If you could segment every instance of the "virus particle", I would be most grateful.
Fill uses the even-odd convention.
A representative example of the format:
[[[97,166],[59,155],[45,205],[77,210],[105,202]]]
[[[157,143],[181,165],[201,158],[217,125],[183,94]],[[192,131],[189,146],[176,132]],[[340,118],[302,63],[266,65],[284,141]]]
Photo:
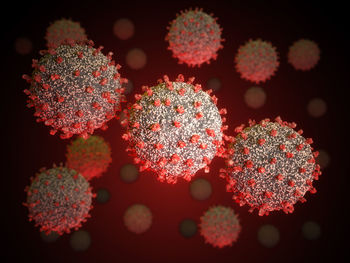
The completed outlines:
[[[122,181],[126,183],[130,183],[134,182],[138,179],[139,173],[139,172],[136,166],[132,164],[127,164],[123,166],[122,167],[120,171],[120,177]]]
[[[289,48],[288,57],[288,62],[297,70],[307,71],[315,67],[318,62],[320,58],[320,50],[317,44],[313,41],[305,39],[301,39],[293,43],[293,45]]]
[[[41,231],[40,234],[41,237],[44,242],[48,243],[52,243],[59,239],[60,235],[57,233],[52,231],[48,234],[45,234],[47,233]]]
[[[304,238],[310,240],[314,240],[318,239],[321,235],[321,229],[319,224],[313,221],[308,221],[304,223],[302,227],[302,234]]]
[[[134,35],[135,28],[133,22],[130,20],[125,18],[121,18],[116,21],[113,26],[113,32],[115,36],[122,40],[126,40],[130,38]]]
[[[331,160],[331,158],[329,154],[326,150],[321,149],[320,151],[319,149],[319,154],[316,159],[317,163],[320,165],[321,169],[327,168],[330,164]]]
[[[128,52],[126,56],[126,64],[132,69],[138,70],[142,68],[146,65],[147,61],[147,57],[144,51],[138,48],[134,48],[129,51]]]
[[[282,210],[286,213],[292,213],[294,210],[294,204],[298,201],[305,202],[304,194],[308,191],[315,194],[316,190],[312,185],[313,180],[318,180],[319,175],[321,175],[320,166],[314,161],[319,152],[313,152],[313,148],[309,145],[313,142],[311,138],[306,139],[302,136],[303,130],[295,131],[296,124],[283,121],[278,116],[273,123],[268,119],[264,119],[258,124],[251,120],[249,122],[249,127],[245,127],[243,124],[235,129],[238,134],[235,141],[230,144],[228,148],[226,162],[228,166],[226,173],[228,183],[227,190],[234,192],[233,199],[242,206],[246,204],[250,206],[250,212],[257,208],[260,216],[267,215],[272,211]]]
[[[197,232],[197,225],[195,221],[190,219],[186,219],[182,220],[179,226],[179,231],[182,236],[186,238],[190,238],[194,236]]]
[[[237,54],[235,58],[236,69],[240,74],[242,78],[255,83],[264,82],[274,75],[279,65],[278,56],[276,49],[271,43],[263,41],[259,39],[257,40],[250,40],[244,45],[240,47]]]
[[[258,237],[257,235],[258,240],[264,247],[271,248],[277,245],[279,241],[280,237],[279,231],[275,226],[268,224],[261,226],[258,231]]]
[[[214,92],[220,90],[222,85],[221,80],[219,78],[213,77],[208,80],[206,84],[206,88],[209,89],[213,90]]]
[[[245,92],[244,99],[247,106],[253,109],[257,109],[262,107],[265,104],[266,100],[266,94],[264,90],[260,87],[251,87]]]
[[[126,227],[129,231],[134,233],[136,234],[140,234],[145,232],[151,227],[152,221],[152,214],[149,208],[144,205],[140,204],[134,204],[128,208],[124,214],[124,223]]]
[[[108,202],[110,198],[110,193],[107,189],[103,188],[101,188],[97,190],[97,192],[96,201],[101,204],[104,204]]]
[[[30,53],[31,53],[32,49],[33,49],[33,45],[31,40],[25,37],[20,37],[15,40],[15,45],[14,43],[15,50],[18,54],[22,55],[26,55]]]
[[[227,127],[222,125],[226,118],[221,119],[220,114],[226,114],[226,108],[219,111],[216,106],[217,98],[210,95],[211,91],[203,92],[199,84],[193,85],[194,78],[190,78],[188,82],[184,82],[184,77],[180,74],[175,82],[170,82],[168,77],[164,75],[164,82],[160,79],[158,85],[150,88],[146,86],[143,87],[144,95],[136,94],[136,103],[129,105],[127,132],[122,137],[130,142],[127,150],[134,158],[134,162],[140,165],[140,171],[149,170],[156,172],[160,181],[165,181],[176,184],[177,178],[182,177],[189,181],[199,169],[205,168],[206,173],[210,171],[208,166],[215,155],[221,155],[224,151],[222,138],[228,138],[222,133]]]
[[[195,180],[190,184],[190,191],[191,195],[195,200],[199,200],[202,201],[208,199],[211,195],[212,191],[212,187],[209,181],[203,178],[199,178]]]
[[[71,234],[69,242],[72,249],[76,251],[85,251],[90,247],[91,243],[91,238],[89,232],[83,230],[79,230]]]
[[[50,49],[44,52],[40,60],[33,60],[33,66],[34,70],[32,76],[23,75],[24,79],[31,84],[30,89],[23,90],[28,96],[28,107],[35,107],[36,112],[34,116],[38,117],[38,122],[43,122],[48,126],[52,127],[50,133],[55,134],[59,129],[62,133],[61,138],[70,138],[74,133],[86,138],[98,128],[107,129],[106,122],[114,117],[120,106],[120,102],[123,98],[121,85],[125,80],[120,78],[118,70],[121,67],[113,61],[111,52],[106,56],[100,52],[103,47],[96,49],[92,47],[93,43],[89,41],[89,44],[82,44],[62,45],[55,49]]]
[[[85,177],[85,179],[89,181],[93,178],[100,177],[107,169],[112,160],[111,155],[111,149],[109,145],[102,137],[93,135],[86,139],[80,137],[73,140],[71,144],[67,146],[67,150],[66,157],[67,161],[66,163],[67,167],[75,170]]]
[[[224,41],[221,37],[222,30],[216,21],[212,14],[208,14],[202,11],[202,9],[196,9],[194,10],[188,10],[182,11],[178,14],[176,19],[170,22],[170,26],[167,27],[168,33],[165,40],[169,42],[168,49],[172,51],[173,57],[178,59],[180,64],[186,63],[190,67],[201,66],[201,64],[205,63],[209,64],[211,59],[217,59],[217,51],[223,47],[220,43]]]
[[[234,212],[230,207],[218,206],[214,206],[207,210],[204,214],[200,219],[200,231],[201,235],[205,238],[206,243],[213,245],[215,247],[222,248],[226,246],[231,246],[237,239],[241,230],[241,227],[237,216]]]
[[[27,202],[23,204],[29,208],[29,221],[34,220],[37,226],[48,235],[52,231],[57,232],[60,236],[65,232],[70,233],[71,229],[77,230],[81,225],[81,223],[86,221],[86,218],[90,217],[89,211],[92,207],[92,198],[96,196],[91,191],[88,181],[74,170],[61,166],[56,167],[54,164],[53,168],[47,170],[44,168],[33,178],[30,186],[26,187],[27,197]]]
[[[327,111],[327,104],[323,99],[319,98],[312,98],[307,105],[307,110],[310,116],[316,118],[322,117]]]
[[[47,28],[46,36],[47,46],[49,48],[56,48],[62,44],[69,43],[73,43],[85,41],[88,39],[85,33],[85,29],[80,26],[80,23],[73,21],[69,19],[60,19],[62,20],[57,20],[53,23]]]

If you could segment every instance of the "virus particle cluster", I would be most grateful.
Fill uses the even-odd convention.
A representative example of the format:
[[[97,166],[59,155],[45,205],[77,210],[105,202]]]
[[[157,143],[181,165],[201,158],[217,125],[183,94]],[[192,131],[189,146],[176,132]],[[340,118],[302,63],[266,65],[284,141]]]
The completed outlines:
[[[226,175],[228,180],[227,190],[234,192],[233,199],[242,206],[246,204],[251,207],[250,212],[257,208],[259,211],[259,216],[268,215],[270,211],[282,210],[286,213],[292,213],[294,210],[294,204],[298,201],[305,202],[304,194],[308,191],[315,194],[316,190],[312,185],[313,180],[318,180],[319,175],[321,174],[319,165],[314,162],[318,152],[313,152],[313,148],[309,145],[313,142],[311,138],[306,139],[302,136],[303,130],[295,131],[296,124],[283,121],[278,116],[273,123],[268,119],[264,119],[258,124],[251,120],[248,128],[242,125],[234,129],[238,134],[234,142],[230,144],[228,150]]]
[[[200,231],[201,235],[205,238],[206,243],[213,245],[215,247],[222,248],[226,246],[231,246],[238,238],[241,228],[239,221],[237,216],[231,208],[222,206],[214,206],[207,210],[204,214],[200,219]]]
[[[100,177],[107,169],[112,160],[111,155],[111,149],[109,145],[102,137],[98,136],[90,136],[88,139],[80,138],[75,139],[71,144],[67,146],[67,151],[66,155],[67,163],[67,167],[75,170],[85,177],[88,181],[96,177]]]
[[[226,120],[219,115],[226,113],[225,109],[220,110],[216,107],[217,97],[209,95],[211,91],[203,92],[199,84],[193,85],[194,78],[190,78],[188,82],[184,82],[184,77],[180,74],[175,82],[171,82],[168,77],[164,75],[164,82],[160,79],[158,85],[150,88],[146,86],[143,87],[144,95],[136,94],[136,103],[129,107],[127,132],[122,137],[130,142],[127,149],[134,157],[134,161],[140,165],[140,171],[147,169],[157,172],[159,180],[174,184],[180,176],[189,181],[198,170],[204,168],[208,172],[208,166],[215,155],[221,155],[224,151],[222,137],[226,138],[222,131],[228,128],[221,123]]]
[[[62,166],[54,167],[47,170],[44,168],[33,178],[30,186],[26,187],[27,197],[27,202],[23,204],[29,208],[29,221],[34,220],[37,226],[48,234],[52,231],[56,232],[61,235],[64,233],[70,233],[71,229],[77,230],[81,225],[81,223],[86,221],[86,218],[90,217],[89,211],[92,207],[91,203],[92,199],[96,195],[91,192],[90,184],[79,174],[75,171]]]
[[[129,231],[134,233],[136,234],[140,234],[145,232],[151,227],[152,223],[152,214],[150,210],[147,206],[140,204],[134,204],[127,209],[124,214],[124,223],[126,227]]]
[[[307,71],[315,67],[318,62],[320,58],[320,50],[317,44],[313,41],[305,39],[302,39],[297,41],[289,48],[288,57],[288,62],[297,70]]]
[[[180,64],[185,63],[190,67],[199,66],[204,63],[208,63],[209,65],[211,59],[216,59],[218,50],[222,48],[221,42],[225,41],[221,37],[222,30],[216,21],[217,19],[210,15],[202,11],[202,9],[197,9],[193,10],[186,10],[177,15],[177,18],[171,22],[169,27],[167,28],[169,32],[165,39],[170,43],[168,49],[172,51],[174,57],[178,59]]]
[[[62,133],[60,138],[70,138],[74,133],[86,138],[98,128],[107,129],[106,122],[114,117],[116,112],[119,108],[123,90],[121,83],[125,80],[120,78],[118,70],[121,67],[113,61],[111,52],[106,56],[101,53],[102,47],[95,49],[92,42],[88,44],[80,44],[62,45],[55,49],[50,49],[43,54],[39,61],[33,59],[33,66],[34,70],[32,76],[24,75],[23,78],[27,80],[31,85],[29,90],[23,90],[28,96],[28,107],[35,107],[35,115],[38,122],[43,122],[48,126],[52,127],[50,133],[55,134],[59,129]]]
[[[240,47],[237,54],[235,58],[236,69],[240,74],[242,78],[255,83],[264,82],[270,78],[276,71],[279,65],[278,56],[276,49],[271,43],[263,41],[259,39],[257,40],[250,40],[244,45]]]

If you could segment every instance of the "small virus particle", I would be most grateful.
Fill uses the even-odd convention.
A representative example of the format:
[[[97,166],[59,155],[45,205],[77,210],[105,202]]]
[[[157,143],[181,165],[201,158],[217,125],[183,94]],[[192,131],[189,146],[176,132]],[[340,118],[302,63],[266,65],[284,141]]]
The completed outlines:
[[[301,39],[293,43],[293,45],[289,48],[288,57],[288,62],[297,70],[307,71],[315,67],[318,62],[320,58],[320,50],[317,44],[313,41],[305,39]]]
[[[276,227],[272,225],[267,224],[262,226],[261,226],[258,231],[258,235],[257,237],[259,242],[264,246],[268,248],[271,248],[277,245],[279,241],[280,237],[279,231]]]
[[[206,85],[206,89],[210,89],[214,91],[214,92],[220,90],[222,86],[221,80],[218,78],[212,77],[214,78],[211,78],[207,81]]]
[[[147,56],[143,50],[138,48],[134,48],[134,49],[129,50],[126,56],[126,64],[132,69],[138,70],[142,68],[146,65],[147,61]]]
[[[61,19],[57,20],[48,27],[47,30],[45,39],[46,39],[48,48],[56,48],[62,44],[69,43],[73,43],[85,41],[88,39],[85,33],[85,29],[80,26],[80,23],[73,21],[69,19]]]
[[[221,156],[224,151],[222,138],[227,139],[223,132],[228,127],[221,124],[226,120],[219,115],[227,113],[225,108],[219,111],[216,105],[217,99],[214,95],[210,96],[211,91],[203,92],[199,84],[192,84],[195,78],[190,78],[188,82],[184,82],[184,77],[180,74],[175,82],[171,82],[168,77],[164,75],[164,82],[160,79],[158,85],[150,88],[146,86],[143,87],[144,95],[135,94],[136,103],[129,105],[127,131],[122,137],[130,142],[127,150],[134,158],[134,162],[140,166],[140,171],[148,169],[158,174],[158,180],[176,184],[177,178],[181,177],[189,181],[199,169],[205,168],[205,172],[209,172],[209,164],[215,155]]]
[[[128,208],[124,214],[124,223],[126,227],[129,231],[134,233],[136,234],[140,234],[145,232],[151,227],[152,223],[152,214],[149,208],[144,205],[140,204],[134,204]]]
[[[71,234],[69,242],[72,249],[76,251],[85,251],[90,247],[91,243],[91,238],[89,232],[83,230],[79,230]]]
[[[321,149],[320,151],[319,149],[319,154],[316,158],[317,163],[320,165],[321,169],[327,168],[330,164],[331,160],[331,158],[329,154],[326,150]]]
[[[293,205],[298,201],[305,202],[304,196],[306,192],[316,193],[316,189],[312,186],[313,180],[318,180],[319,175],[321,175],[320,166],[314,161],[319,152],[313,152],[313,148],[309,145],[313,142],[311,138],[306,139],[302,136],[303,130],[295,131],[296,124],[283,121],[278,116],[273,123],[268,119],[263,120],[258,124],[250,119],[248,128],[243,125],[238,126],[235,130],[238,134],[235,141],[228,146],[226,163],[228,166],[226,173],[228,183],[227,190],[234,192],[233,199],[241,206],[246,204],[250,206],[250,212],[257,208],[260,216],[268,215],[270,211],[282,210],[286,213],[291,213],[295,210]],[[225,168],[220,171],[224,172]]]
[[[111,155],[111,149],[109,145],[102,137],[93,135],[86,139],[80,137],[73,140],[71,144],[67,146],[67,150],[66,157],[67,161],[66,163],[67,167],[75,170],[85,177],[85,179],[89,181],[93,178],[99,177],[106,171],[112,160]]]
[[[214,206],[207,210],[204,214],[200,219],[201,221],[199,226],[201,235],[205,238],[206,243],[213,245],[215,247],[222,248],[226,246],[231,246],[238,238],[241,228],[238,217],[230,207],[218,206]]]
[[[316,118],[322,117],[327,111],[327,105],[325,101],[323,99],[319,98],[312,98],[307,105],[307,110],[310,116]]]
[[[222,30],[217,23],[217,18],[213,18],[213,14],[208,14],[197,8],[194,10],[188,10],[182,11],[177,15],[176,19],[170,22],[170,26],[166,28],[169,31],[165,39],[170,43],[168,49],[172,51],[173,57],[178,59],[180,64],[186,63],[190,67],[200,66],[204,63],[210,64],[210,59],[217,59],[217,51],[223,47],[220,43],[224,41],[221,37]]]
[[[56,167],[54,164],[54,167],[47,170],[42,168],[35,178],[31,178],[31,185],[26,187],[27,197],[27,202],[23,204],[29,208],[29,221],[35,220],[36,226],[40,226],[40,230],[48,234],[52,231],[57,232],[60,236],[64,233],[70,233],[71,229],[77,229],[81,227],[81,223],[86,221],[86,219],[90,217],[89,212],[92,207],[91,203],[92,199],[96,195],[91,192],[91,188],[87,180],[74,170],[61,166]]]
[[[266,94],[264,90],[260,87],[251,87],[245,92],[244,99],[248,107],[255,109],[261,108],[265,103],[266,101]]]
[[[273,76],[279,66],[278,55],[275,47],[273,47],[271,43],[263,41],[259,39],[257,40],[250,40],[244,45],[240,47],[237,54],[235,58],[236,69],[240,74],[242,78],[247,80],[253,82],[257,83],[264,82],[269,79]]]
[[[48,243],[52,243],[56,241],[60,236],[58,233],[52,231],[48,234],[45,234],[47,233],[41,231],[40,234],[41,237],[44,242]]]
[[[123,182],[130,183],[134,182],[138,179],[139,173],[139,172],[136,166],[132,164],[127,164],[123,166],[122,167],[120,171],[120,176]]]
[[[113,26],[113,32],[115,36],[122,40],[126,40],[130,38],[134,35],[135,28],[133,22],[130,20],[126,18],[121,18],[116,21]]]
[[[202,201],[208,199],[211,195],[212,191],[212,187],[209,181],[203,178],[199,178],[190,183],[190,191],[191,195],[195,200],[199,200]]]
[[[32,49],[33,49],[33,45],[31,40],[25,37],[19,37],[21,38],[17,38],[15,42],[15,50],[18,54],[22,55],[26,55],[30,53],[31,53]]]
[[[110,198],[110,193],[107,189],[103,188],[99,189],[97,191],[96,201],[101,204],[104,204],[108,202]]]
[[[31,84],[30,89],[23,90],[28,96],[28,107],[35,107],[35,112],[34,116],[38,117],[37,121],[52,127],[50,134],[55,134],[58,130],[62,132],[61,137],[63,139],[70,138],[72,135],[77,134],[85,138],[99,128],[106,129],[107,127],[106,122],[112,119],[120,108],[120,103],[123,98],[121,85],[125,80],[121,78],[118,72],[119,66],[113,61],[111,52],[106,56],[100,52],[102,48],[94,49],[90,41],[89,44],[82,44],[62,45],[55,49],[50,49],[41,53],[43,55],[39,61],[33,60],[33,65],[34,70],[32,76],[23,75],[24,79]]]
[[[314,240],[318,239],[321,235],[321,229],[319,224],[313,221],[308,221],[304,223],[302,227],[302,233],[304,238],[310,240]]]
[[[195,221],[190,219],[183,219],[179,225],[179,231],[182,236],[186,238],[190,238],[194,236],[197,232],[197,225]]]

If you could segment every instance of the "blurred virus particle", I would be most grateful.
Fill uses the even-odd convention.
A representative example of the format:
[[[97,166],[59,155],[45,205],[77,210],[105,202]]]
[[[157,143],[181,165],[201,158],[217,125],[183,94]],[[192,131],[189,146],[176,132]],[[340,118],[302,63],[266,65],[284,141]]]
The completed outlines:
[[[61,45],[68,43],[74,43],[78,42],[87,41],[87,37],[85,33],[85,29],[81,27],[80,23],[71,20],[62,18],[64,19],[57,20],[50,25],[47,29],[46,35],[45,39],[46,39],[48,48],[56,48]]]
[[[199,200],[202,201],[208,199],[211,195],[212,191],[212,187],[209,181],[203,178],[199,178],[190,183],[190,191],[191,195],[195,200]]]
[[[214,92],[220,90],[222,85],[221,80],[218,78],[212,77],[214,78],[210,78],[207,82],[206,85],[206,89],[210,89],[214,91]]]
[[[152,214],[149,208],[144,205],[140,204],[134,204],[128,208],[124,214],[124,223],[126,227],[129,231],[134,233],[137,234],[141,234],[145,232],[151,227],[152,223]]]
[[[100,177],[105,171],[106,173],[108,167],[112,161],[111,154],[111,149],[109,144],[102,137],[93,135],[86,139],[79,137],[72,141],[70,145],[67,146],[66,161],[67,167],[75,170],[85,177],[88,181],[94,178]]]
[[[52,243],[56,241],[60,236],[58,233],[51,231],[51,232],[47,234],[44,232],[40,232],[40,235],[43,241],[47,243]]]
[[[134,88],[133,82],[129,79],[128,80],[128,81],[122,84],[122,86],[124,89],[124,94],[128,94],[132,93],[132,92]]]
[[[126,18],[121,18],[116,21],[113,26],[113,32],[115,36],[122,40],[126,40],[130,38],[134,35],[135,28],[133,22],[130,20]]]
[[[279,231],[275,226],[268,224],[261,226],[258,231],[258,235],[257,236],[258,240],[264,247],[271,248],[277,245],[279,241],[280,237]]]
[[[170,22],[170,26],[167,27],[168,33],[165,40],[169,42],[169,46],[168,49],[172,51],[173,57],[178,59],[180,64],[186,63],[190,67],[200,66],[204,63],[210,64],[210,59],[217,59],[217,51],[223,47],[220,43],[224,41],[221,37],[222,30],[217,23],[217,18],[213,18],[213,14],[208,14],[197,8],[194,10],[189,10],[181,11],[174,20]]]
[[[293,45],[289,48],[288,57],[288,62],[297,70],[307,71],[315,67],[318,62],[320,58],[320,50],[317,44],[313,41],[305,39],[301,39],[293,43]]]
[[[321,149],[320,151],[319,149],[319,154],[316,159],[317,163],[320,165],[321,169],[327,168],[329,166],[331,159],[329,153],[325,150]]]
[[[69,242],[72,249],[78,252],[81,251],[85,251],[90,247],[91,243],[91,238],[89,232],[88,232],[84,230],[79,230],[71,234]]]
[[[91,192],[91,188],[87,180],[74,170],[61,166],[56,167],[54,164],[53,168],[47,170],[43,167],[35,178],[31,178],[31,185],[26,187],[27,197],[27,202],[23,204],[29,208],[29,221],[35,220],[36,226],[40,226],[40,230],[48,234],[52,231],[57,232],[60,236],[65,232],[70,233],[71,229],[77,229],[81,227],[81,223],[85,222],[88,217],[90,217],[89,212],[93,206],[91,205],[92,199],[96,195]]]
[[[190,238],[194,236],[197,232],[197,225],[195,221],[190,219],[183,219],[179,225],[179,231],[182,236],[186,238]]]
[[[240,74],[242,78],[247,80],[253,82],[257,83],[264,82],[269,79],[273,76],[277,69],[279,65],[278,56],[276,49],[271,43],[259,39],[257,40],[250,40],[244,45],[240,47],[237,54],[235,58],[236,69]]]
[[[132,164],[126,164],[125,166],[124,164],[120,170],[120,177],[122,181],[126,183],[130,183],[134,182],[138,179],[139,173],[139,172],[136,166]]]
[[[207,210],[204,214],[200,219],[200,231],[201,235],[205,238],[206,243],[213,245],[215,247],[222,248],[226,246],[231,246],[238,238],[241,228],[238,217],[234,212],[232,208],[228,207],[220,206],[214,206]]]
[[[257,109],[262,107],[265,104],[266,100],[266,94],[264,90],[260,87],[254,87],[256,86],[248,88],[244,95],[244,100],[247,106],[253,109]]]
[[[126,64],[132,69],[137,70],[141,69],[146,65],[147,61],[147,57],[145,53],[142,49],[136,48],[132,48],[134,49],[129,50],[126,56]]]
[[[103,188],[101,188],[97,190],[96,201],[101,204],[104,204],[108,202],[110,198],[110,193],[107,189]]]
[[[144,95],[135,94],[136,103],[129,105],[127,131],[122,137],[130,142],[127,150],[134,158],[134,162],[140,166],[140,171],[148,169],[158,174],[158,180],[176,184],[177,178],[181,177],[189,181],[199,169],[205,168],[205,172],[209,172],[209,164],[215,155],[221,156],[224,151],[222,138],[229,138],[222,132],[228,128],[221,124],[226,120],[219,115],[226,113],[226,109],[217,110],[217,99],[214,95],[210,96],[211,91],[203,92],[200,84],[192,84],[195,78],[190,78],[188,82],[184,82],[184,77],[179,75],[175,82],[171,82],[168,77],[164,75],[164,82],[160,79],[158,85],[150,88],[143,85]]]
[[[278,116],[273,123],[268,119],[264,119],[258,124],[251,120],[249,122],[249,128],[242,124],[235,129],[238,134],[235,141],[228,146],[226,163],[228,167],[226,171],[226,177],[228,181],[227,190],[234,192],[233,199],[241,206],[246,204],[250,206],[250,212],[257,208],[259,216],[268,215],[270,211],[282,210],[286,213],[291,213],[295,210],[293,205],[298,201],[305,202],[304,196],[306,192],[316,193],[316,189],[312,186],[313,180],[318,180],[319,175],[321,175],[320,166],[314,161],[319,152],[313,152],[313,148],[309,145],[313,143],[311,138],[306,139],[302,136],[303,130],[295,131],[296,124],[283,121]]]
[[[319,224],[313,221],[308,221],[304,223],[302,227],[302,234],[305,239],[311,240],[315,240],[319,238],[320,238],[321,234],[321,229]]]
[[[318,118],[323,116],[327,111],[327,105],[325,101],[323,99],[319,98],[312,98],[307,105],[307,111],[311,117]]]
[[[28,107],[35,107],[35,112],[34,116],[38,117],[37,121],[52,127],[50,134],[55,134],[59,129],[62,133],[60,138],[64,139],[69,138],[73,135],[77,134],[85,138],[99,128],[106,129],[107,127],[106,122],[114,117],[120,106],[120,102],[123,98],[121,85],[125,80],[121,78],[118,72],[119,66],[113,61],[111,52],[106,56],[101,53],[102,46],[97,49],[93,48],[93,43],[89,41],[89,44],[82,44],[62,45],[55,49],[50,49],[47,51],[42,51],[42,56],[39,61],[33,60],[33,65],[34,70],[31,78],[27,75],[23,75],[24,79],[31,84],[30,89],[23,90],[28,96]]]
[[[20,37],[15,40],[15,45],[14,43],[15,50],[18,54],[22,55],[26,55],[30,53],[31,53],[32,49],[33,49],[33,45],[31,40],[25,37]]]

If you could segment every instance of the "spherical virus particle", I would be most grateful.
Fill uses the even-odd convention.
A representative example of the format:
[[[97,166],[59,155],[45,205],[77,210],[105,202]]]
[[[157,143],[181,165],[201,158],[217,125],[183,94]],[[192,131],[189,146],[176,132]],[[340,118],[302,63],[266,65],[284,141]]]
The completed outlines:
[[[126,64],[132,69],[137,70],[141,69],[146,65],[147,61],[147,56],[145,52],[141,49],[137,48],[132,48],[134,49],[129,50],[126,56]]]
[[[132,21],[126,18],[121,18],[116,21],[113,26],[113,32],[115,36],[122,40],[126,40],[133,36],[134,34],[135,29],[134,25]]]
[[[236,69],[240,74],[242,78],[256,83],[264,82],[274,75],[279,65],[278,56],[276,49],[271,43],[263,41],[259,39],[257,40],[250,40],[244,45],[240,47],[237,54],[235,58]]]
[[[266,94],[264,90],[260,87],[251,87],[245,92],[244,99],[244,100],[248,107],[253,108],[251,109],[256,109],[260,108],[265,104],[266,100]]]
[[[139,172],[136,166],[132,164],[126,164],[122,166],[120,170],[120,177],[122,181],[126,183],[130,183],[134,182],[138,179],[139,173]]]
[[[48,126],[52,127],[50,133],[55,134],[59,129],[62,133],[60,138],[69,138],[74,134],[78,134],[85,138],[99,128],[107,129],[106,122],[113,118],[116,112],[119,108],[123,90],[120,85],[125,80],[120,78],[120,74],[118,73],[119,65],[115,66],[111,51],[106,57],[100,52],[102,47],[96,49],[92,47],[92,41],[88,44],[61,45],[56,49],[50,49],[44,53],[39,61],[33,59],[33,70],[32,78],[26,75],[22,76],[31,84],[30,90],[23,90],[28,96],[28,107],[34,106],[36,110],[34,115],[38,118],[38,122],[43,122]]]
[[[134,204],[128,208],[124,214],[124,218],[123,216],[125,226],[126,226],[129,231],[134,233],[139,234],[146,232],[151,226],[152,222],[152,214],[149,208],[144,205],[140,204]]]
[[[82,230],[81,230],[74,232],[70,237],[70,245],[74,251],[85,251],[90,247],[91,243],[91,238],[89,232]]]
[[[96,201],[101,204],[103,204],[107,203],[110,199],[110,194],[109,190],[108,190],[104,188],[101,188],[97,190],[97,192]]]
[[[54,48],[59,46],[65,43],[74,43],[88,40],[85,33],[85,29],[80,26],[80,23],[73,21],[69,19],[60,19],[51,24],[47,29],[46,35],[47,47],[50,48]]]
[[[305,39],[301,39],[293,43],[293,45],[289,48],[288,57],[288,62],[297,70],[307,71],[315,67],[318,62],[320,58],[320,50],[317,44],[313,41]]]
[[[80,138],[75,139],[71,144],[67,146],[67,151],[66,155],[67,163],[67,167],[75,170],[84,176],[86,180],[91,180],[92,178],[99,177],[105,172],[106,172],[108,167],[112,160],[111,155],[111,149],[109,145],[102,137],[98,136],[90,136],[88,139]]]
[[[199,200],[202,201],[207,199],[211,196],[212,192],[212,188],[211,183],[207,180],[203,178],[199,178],[190,183],[190,191],[191,195],[195,200]]]
[[[194,236],[197,232],[197,225],[195,221],[190,219],[183,219],[179,225],[179,231],[182,236],[186,238],[190,238]]]
[[[238,238],[241,228],[239,221],[237,216],[231,208],[222,206],[214,206],[206,211],[201,218],[200,226],[200,231],[201,235],[205,238],[206,242],[214,246],[215,247],[222,248],[226,246],[231,246]]]
[[[186,63],[189,67],[200,66],[204,63],[209,64],[211,59],[217,59],[217,51],[223,47],[220,43],[224,41],[221,37],[222,30],[216,21],[212,14],[208,14],[202,11],[202,9],[196,9],[194,10],[188,10],[182,11],[178,14],[176,19],[170,22],[170,26],[167,28],[169,32],[165,39],[170,43],[168,49],[172,51],[173,57],[179,59],[179,64]]]
[[[275,226],[268,224],[261,226],[258,231],[257,237],[259,242],[264,246],[268,248],[271,248],[277,245],[280,239],[280,236],[279,231]]]
[[[14,43],[15,50],[18,54],[22,55],[26,55],[30,53],[31,53],[32,49],[33,49],[33,45],[32,41],[28,38],[24,37],[20,37],[15,40],[15,45]]]
[[[259,211],[259,216],[268,215],[270,211],[278,210],[282,210],[286,213],[292,213],[294,209],[293,205],[298,201],[305,202],[304,194],[308,191],[315,194],[316,190],[312,185],[313,180],[318,180],[319,175],[321,174],[319,165],[314,162],[319,152],[313,152],[313,148],[309,145],[313,142],[311,138],[306,139],[302,136],[303,130],[295,131],[296,124],[283,121],[278,116],[273,123],[268,119],[264,119],[258,124],[251,120],[247,129],[243,124],[235,129],[238,134],[235,141],[228,148],[228,154],[226,162],[228,166],[226,173],[228,181],[227,190],[234,192],[233,199],[242,206],[246,204],[251,207],[250,212],[257,208]]]
[[[86,218],[90,217],[89,211],[92,207],[91,203],[92,199],[95,195],[91,193],[91,188],[85,178],[79,174],[74,170],[61,166],[55,167],[47,170],[43,169],[33,178],[30,186],[25,189],[27,193],[27,202],[23,204],[29,208],[29,221],[34,220],[39,227],[48,234],[52,231],[56,232],[61,235],[65,232],[68,233],[73,229],[77,230],[81,225],[81,223],[86,221]]]
[[[128,130],[122,137],[130,142],[127,149],[134,158],[134,162],[139,164],[141,172],[146,169],[156,172],[160,181],[165,180],[169,183],[175,183],[180,176],[189,181],[199,169],[205,168],[208,173],[210,162],[215,155],[220,155],[224,152],[222,137],[227,138],[222,133],[228,126],[222,126],[223,120],[220,115],[226,113],[225,109],[220,110],[216,107],[217,97],[209,95],[211,91],[203,92],[199,84],[193,85],[194,78],[190,78],[188,82],[184,82],[184,77],[180,74],[176,82],[170,82],[168,77],[164,75],[164,82],[160,80],[158,85],[151,88],[144,86],[144,95],[136,94],[136,103],[129,107]]]

